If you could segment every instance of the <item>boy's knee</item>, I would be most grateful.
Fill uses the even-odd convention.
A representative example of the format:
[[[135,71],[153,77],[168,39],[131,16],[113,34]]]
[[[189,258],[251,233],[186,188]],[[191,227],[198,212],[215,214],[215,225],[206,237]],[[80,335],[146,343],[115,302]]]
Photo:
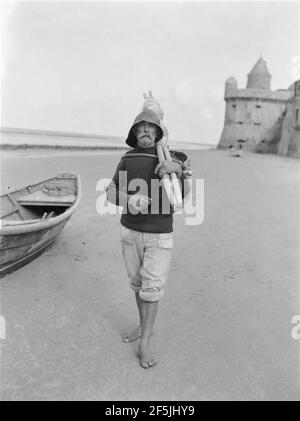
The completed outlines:
[[[152,289],[141,289],[139,293],[139,296],[141,300],[149,302],[153,302],[158,301],[162,298],[164,294],[164,291],[165,290],[156,288],[154,289],[150,288]]]

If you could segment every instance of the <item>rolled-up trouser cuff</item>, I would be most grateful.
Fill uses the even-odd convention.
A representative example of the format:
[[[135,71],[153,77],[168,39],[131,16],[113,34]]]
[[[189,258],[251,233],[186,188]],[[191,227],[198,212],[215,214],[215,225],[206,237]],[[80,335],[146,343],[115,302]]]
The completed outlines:
[[[139,291],[140,293],[141,287],[139,286],[137,286],[131,282],[130,281],[130,286],[133,291],[138,293]]]
[[[141,289],[139,293],[140,299],[144,301],[150,302],[154,302],[159,300],[163,297],[164,293],[164,290],[160,289],[149,289],[145,290]]]

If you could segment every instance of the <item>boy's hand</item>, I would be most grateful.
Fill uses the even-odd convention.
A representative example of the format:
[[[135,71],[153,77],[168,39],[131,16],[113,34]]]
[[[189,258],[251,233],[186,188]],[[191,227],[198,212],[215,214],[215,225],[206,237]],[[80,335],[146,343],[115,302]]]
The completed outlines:
[[[177,162],[164,160],[157,165],[154,172],[161,178],[163,175],[172,173],[176,173],[179,179],[182,173],[182,166],[178,163]]]
[[[128,205],[137,211],[141,211],[149,206],[151,199],[148,197],[144,195],[140,194],[135,194],[131,196],[128,201]]]

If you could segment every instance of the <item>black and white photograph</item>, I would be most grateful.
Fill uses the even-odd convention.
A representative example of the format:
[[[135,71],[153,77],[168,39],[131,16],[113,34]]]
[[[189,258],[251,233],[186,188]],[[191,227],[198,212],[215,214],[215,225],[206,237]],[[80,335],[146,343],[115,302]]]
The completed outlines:
[[[299,248],[300,102],[300,1],[17,1],[0,1],[0,314],[0,401],[101,401],[105,416],[199,416],[199,401],[300,401],[300,327]]]

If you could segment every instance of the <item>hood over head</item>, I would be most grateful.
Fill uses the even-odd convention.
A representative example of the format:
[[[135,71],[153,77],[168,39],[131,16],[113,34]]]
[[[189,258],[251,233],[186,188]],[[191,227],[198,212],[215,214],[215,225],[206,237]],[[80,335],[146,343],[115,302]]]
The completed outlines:
[[[138,114],[133,123],[128,134],[127,138],[125,142],[131,147],[133,147],[133,148],[137,146],[137,140],[133,130],[136,125],[141,122],[145,122],[154,124],[157,126],[158,130],[158,136],[156,140],[157,141],[159,141],[163,136],[163,131],[159,117],[152,111],[148,109],[147,109]]]

